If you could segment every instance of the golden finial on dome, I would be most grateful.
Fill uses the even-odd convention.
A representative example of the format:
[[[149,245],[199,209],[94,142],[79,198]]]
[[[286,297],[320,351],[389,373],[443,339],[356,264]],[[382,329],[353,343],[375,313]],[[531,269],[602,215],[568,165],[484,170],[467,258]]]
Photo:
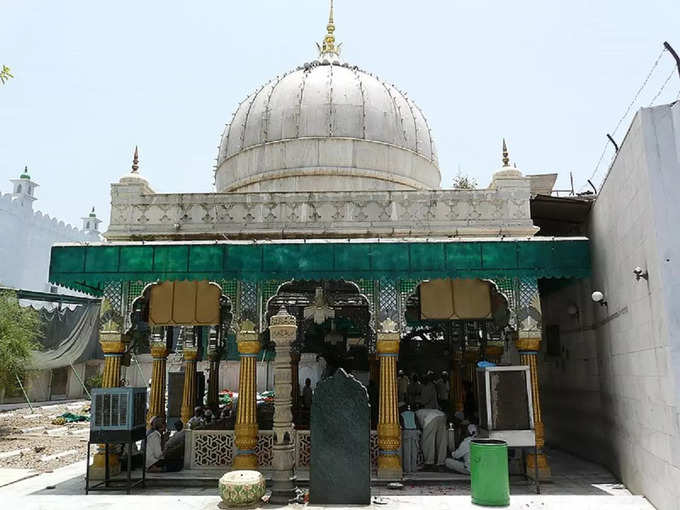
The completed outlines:
[[[502,160],[504,168],[509,166],[509,153],[507,147],[506,141],[503,137],[503,148],[502,146],[503,156]]]
[[[327,27],[327,33],[325,36],[321,45],[317,44],[321,56],[328,54],[339,56],[341,43],[336,46],[334,32],[335,32],[334,15],[334,9],[333,0],[330,0],[330,12]]]

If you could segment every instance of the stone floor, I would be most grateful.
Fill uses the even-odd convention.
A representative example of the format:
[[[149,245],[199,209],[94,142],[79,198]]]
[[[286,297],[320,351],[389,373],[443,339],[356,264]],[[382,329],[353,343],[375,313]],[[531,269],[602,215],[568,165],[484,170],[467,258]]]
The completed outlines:
[[[82,461],[51,472],[15,482],[0,488],[0,500],[7,506],[17,508],[55,510],[61,509],[78,510],[125,508],[130,509],[140,508],[169,510],[175,508],[194,509],[222,509],[216,488],[209,487],[158,486],[152,480],[148,488],[135,490],[133,495],[127,496],[123,493],[101,492],[84,496],[84,475],[85,463]],[[511,485],[511,509],[531,510],[536,509],[547,510],[558,509],[597,510],[611,508],[635,510],[653,510],[653,506],[641,496],[631,495],[612,475],[602,468],[559,451],[552,451],[549,456],[553,472],[553,482],[541,484],[541,495],[536,495],[533,484],[519,478],[513,478]],[[372,507],[454,509],[481,508],[471,505],[468,480],[452,480],[433,483],[408,481],[400,491],[391,490],[384,486],[375,486],[372,490]],[[304,505],[291,505],[288,507],[302,509]],[[308,505],[310,509],[319,507]]]

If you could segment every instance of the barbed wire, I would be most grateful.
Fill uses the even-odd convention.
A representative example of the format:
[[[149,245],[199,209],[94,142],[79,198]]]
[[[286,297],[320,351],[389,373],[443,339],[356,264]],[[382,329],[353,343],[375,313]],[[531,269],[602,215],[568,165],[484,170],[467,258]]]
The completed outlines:
[[[666,50],[664,46],[656,58],[645,78],[641,85],[638,89],[622,115],[619,119],[613,131],[610,133],[612,137],[614,136],[628,115],[646,86],[657,67],[662,57]],[[592,181],[597,174],[607,152],[609,146],[609,142],[605,142],[602,152],[598,160],[594,170],[588,180]],[[584,183],[581,187],[579,191],[581,191],[586,188],[587,183]]]
[[[666,79],[662,85],[660,89],[650,102],[649,106],[652,106],[657,99],[662,93],[666,86],[670,81],[673,75],[677,72],[675,68],[675,66],[671,71]]]

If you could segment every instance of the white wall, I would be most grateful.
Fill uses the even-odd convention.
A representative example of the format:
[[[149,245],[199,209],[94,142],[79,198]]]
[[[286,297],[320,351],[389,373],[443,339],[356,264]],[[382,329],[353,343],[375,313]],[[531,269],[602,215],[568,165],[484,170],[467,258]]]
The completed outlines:
[[[38,291],[49,291],[48,279],[50,252],[51,247],[55,242],[99,241],[99,234],[90,234],[33,209],[29,203],[13,199],[11,194],[0,194],[0,261],[0,285]]]
[[[560,324],[563,351],[558,358],[546,358],[542,372],[543,396],[547,441],[602,462],[619,475],[630,491],[644,495],[660,510],[678,509],[680,498],[680,420],[678,394],[680,385],[680,205],[680,103],[641,110],[636,116],[591,211],[589,226],[591,240],[592,278],[543,297],[544,324]],[[605,292],[607,306],[594,305],[590,299],[592,289]],[[649,272],[649,280],[636,281],[632,271],[637,265]],[[566,305],[573,302],[579,309],[579,318],[567,316]]]

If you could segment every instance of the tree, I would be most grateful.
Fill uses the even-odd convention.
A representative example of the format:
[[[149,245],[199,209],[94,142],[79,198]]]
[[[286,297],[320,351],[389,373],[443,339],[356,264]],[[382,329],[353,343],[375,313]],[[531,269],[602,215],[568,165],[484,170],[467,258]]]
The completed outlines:
[[[16,385],[17,378],[22,379],[25,374],[31,358],[31,352],[40,348],[37,339],[41,333],[41,324],[38,314],[33,308],[20,306],[16,295],[10,291],[0,292],[0,388],[10,389]]]
[[[454,177],[453,182],[453,189],[468,190],[477,189],[477,179],[468,175],[464,174],[459,170],[458,174]]]
[[[3,64],[0,68],[0,83],[3,84],[11,78],[13,78],[13,74],[11,72],[10,68],[4,65]]]

